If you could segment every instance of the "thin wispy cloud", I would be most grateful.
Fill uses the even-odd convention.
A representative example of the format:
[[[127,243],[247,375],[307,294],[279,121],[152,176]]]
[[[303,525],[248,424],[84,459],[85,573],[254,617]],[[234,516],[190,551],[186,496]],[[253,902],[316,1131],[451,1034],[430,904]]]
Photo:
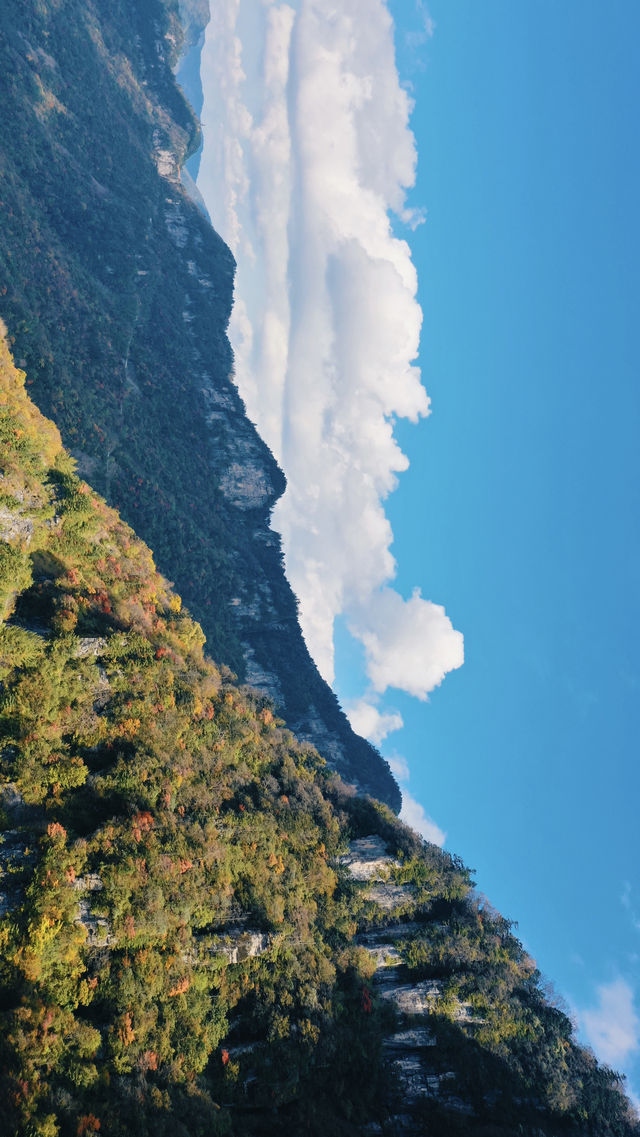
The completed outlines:
[[[597,1005],[579,1012],[580,1023],[587,1039],[599,1059],[614,1069],[623,1064],[640,1049],[640,1019],[635,1010],[633,988],[621,977],[610,983],[597,987]]]
[[[408,46],[415,48],[423,46],[433,37],[435,30],[435,22],[431,16],[427,7],[423,0],[416,0],[415,8],[418,26],[405,33],[405,38]]]
[[[389,734],[402,728],[404,724],[401,714],[395,711],[381,711],[376,704],[366,697],[363,697],[346,705],[345,710],[353,728],[357,733],[366,738],[376,745],[380,745]]]
[[[620,898],[623,906],[627,912],[630,920],[634,928],[640,932],[640,914],[634,902],[633,895],[633,891],[630,881],[625,881],[623,885],[623,890]]]
[[[422,320],[415,269],[408,244],[394,233],[392,215],[412,225],[420,219],[407,208],[405,196],[415,179],[416,149],[409,123],[411,100],[401,85],[395,63],[392,20],[383,0],[370,0],[364,20],[361,0],[343,0],[338,8],[319,1],[229,0],[213,7],[202,59],[204,146],[198,183],[216,227],[230,244],[237,259],[236,297],[230,332],[235,354],[237,383],[251,416],[285,470],[289,485],[273,516],[283,536],[287,573],[300,602],[302,628],[312,654],[326,679],[334,681],[334,619],[343,613],[351,632],[364,646],[368,676],[377,694],[396,687],[422,698],[463,660],[463,642],[440,606],[415,593],[406,599],[390,586],[397,570],[391,550],[393,535],[383,504],[408,463],[393,434],[398,417],[415,422],[429,413],[429,402],[416,364]],[[431,27],[424,11],[424,33]]]
[[[393,773],[398,780],[405,782],[409,780],[410,774],[408,764],[405,758],[400,755],[395,754],[388,758],[389,765]]]
[[[410,794],[406,785],[410,778],[410,769],[405,758],[398,754],[391,754],[386,756],[390,767],[400,785],[402,796],[401,818],[430,842],[442,847],[446,839],[446,834],[428,814],[420,802]],[[402,716],[397,712],[382,712],[370,698],[365,697],[347,705],[346,710],[352,725],[356,731],[377,745],[389,734],[403,726]]]
[[[444,845],[446,834],[429,816],[419,802],[402,786],[402,809],[400,815],[401,819],[412,828],[419,832],[426,840],[440,847]]]

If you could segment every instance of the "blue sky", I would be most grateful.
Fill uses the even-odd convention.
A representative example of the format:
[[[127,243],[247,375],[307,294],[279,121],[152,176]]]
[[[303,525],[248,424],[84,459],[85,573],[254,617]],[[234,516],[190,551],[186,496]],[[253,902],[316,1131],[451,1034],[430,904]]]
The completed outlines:
[[[408,778],[408,815],[477,870],[478,886],[505,915],[518,921],[521,939],[573,1009],[586,1040],[640,1090],[637,964],[640,953],[636,746],[639,733],[638,446],[639,161],[636,143],[638,7],[623,0],[604,12],[589,0],[433,0],[429,3],[371,0],[345,0],[330,22],[322,0],[241,0],[214,8],[202,58],[204,145],[198,181],[214,224],[233,248],[238,264],[232,335],[240,390],[252,416],[286,471],[290,487],[276,513],[308,643],[346,705],[364,704],[374,735],[388,715],[382,750]]]
[[[584,1034],[639,1088],[638,1025],[627,1016],[625,1037],[606,1033],[606,1019],[623,1022],[629,999],[620,1001],[621,984],[637,995],[640,899],[637,754],[640,722],[640,544],[638,528],[640,394],[638,360],[640,260],[637,45],[640,8],[620,2],[604,10],[591,3],[432,0],[433,36],[420,38],[420,12],[393,3],[399,71],[416,101],[411,120],[419,155],[417,184],[408,200],[428,211],[426,223],[410,235],[424,317],[420,363],[433,414],[417,428],[400,423],[396,431],[411,464],[388,503],[401,592],[420,583],[424,596],[438,598],[465,639],[465,664],[432,693],[428,707],[400,693],[385,701],[401,712],[406,726],[383,743],[384,753],[400,752],[409,764],[411,792],[447,832],[447,845],[477,869],[479,887],[511,919],[542,969],[578,1012],[600,1007],[603,1021],[583,1017]],[[356,651],[339,637],[338,690],[353,695]]]

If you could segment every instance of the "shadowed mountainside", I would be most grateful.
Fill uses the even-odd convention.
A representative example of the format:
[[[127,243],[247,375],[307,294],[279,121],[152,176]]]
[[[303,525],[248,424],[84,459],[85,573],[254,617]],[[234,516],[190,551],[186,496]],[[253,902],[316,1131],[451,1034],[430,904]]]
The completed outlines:
[[[400,809],[400,793],[386,762],[371,745],[354,734],[331,689],[324,683],[308,653],[298,623],[296,602],[284,575],[279,537],[269,527],[270,510],[285,486],[283,475],[247,417],[232,379],[233,362],[226,331],[232,302],[234,263],[230,252],[185,192],[179,177],[180,166],[198,144],[199,128],[172,74],[183,42],[177,2],[166,1],[37,3],[6,0],[0,11],[0,169],[2,177],[2,226],[0,230],[0,304],[17,360],[28,369],[33,400],[57,425],[81,472],[152,546],[162,571],[175,582],[205,632],[210,653],[274,699],[292,729],[312,742],[346,779]],[[184,0],[194,20],[189,29],[191,40],[202,24],[201,5]]]

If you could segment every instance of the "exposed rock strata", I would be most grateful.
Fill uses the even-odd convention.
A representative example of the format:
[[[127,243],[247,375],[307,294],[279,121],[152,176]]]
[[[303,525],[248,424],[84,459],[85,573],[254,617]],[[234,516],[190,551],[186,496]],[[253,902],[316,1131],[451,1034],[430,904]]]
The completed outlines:
[[[430,1024],[443,998],[443,983],[435,979],[409,983],[401,945],[425,927],[422,922],[403,918],[412,897],[412,887],[390,882],[389,877],[401,864],[391,855],[383,839],[375,834],[351,841],[348,853],[341,858],[341,866],[362,889],[366,898],[382,910],[381,926],[357,936],[356,941],[370,956],[375,966],[372,978],[372,993],[386,1004],[393,1013],[394,1028],[383,1040],[383,1049],[388,1066],[395,1077],[399,1092],[391,1121],[393,1133],[416,1137],[424,1131],[417,1113],[421,1102],[436,1100],[445,1111],[468,1113],[471,1108],[451,1090],[456,1074],[438,1069],[436,1037]],[[452,1021],[469,1023],[473,1021],[470,1006],[455,1001],[450,1011]],[[387,1129],[373,1127],[367,1132],[383,1134]]]

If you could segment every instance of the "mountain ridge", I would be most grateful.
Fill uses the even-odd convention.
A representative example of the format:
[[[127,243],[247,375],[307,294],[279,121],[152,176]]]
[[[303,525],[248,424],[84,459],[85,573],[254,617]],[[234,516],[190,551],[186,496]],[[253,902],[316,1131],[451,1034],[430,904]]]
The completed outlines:
[[[355,794],[310,747],[282,728],[267,700],[203,656],[203,633],[157,570],[150,550],[76,472],[56,427],[38,412],[0,339],[0,1088],[0,1120],[7,1137],[70,1137],[74,1134],[258,1137],[279,1132],[335,1133],[340,1137],[425,1134],[630,1137],[638,1131],[615,1075],[574,1044],[568,1018],[544,998],[536,968],[504,919],[473,891],[472,875],[457,858],[421,840],[383,804]]]
[[[381,803],[348,785],[376,789],[397,807],[397,795],[370,747],[347,738],[330,763],[285,727],[271,701],[203,655],[204,633],[181,603],[204,609],[208,649],[264,685],[301,668],[294,597],[275,568],[281,550],[264,523],[284,479],[245,415],[232,381],[227,332],[233,257],[179,189],[179,165],[197,143],[197,127],[172,78],[182,36],[174,0],[6,3],[0,13],[0,87],[8,112],[0,122],[3,228],[0,235],[1,305],[22,370],[16,370],[0,337],[0,1121],[9,1137],[68,1137],[99,1132],[107,1137],[259,1137],[285,1131],[353,1137],[510,1137],[628,1137],[639,1132],[618,1077],[576,1044],[569,1019],[544,993],[541,978],[507,921],[474,891],[472,874],[457,857],[424,842]],[[318,734],[313,697],[292,682],[287,718],[304,735]],[[158,537],[157,563],[185,586],[175,592],[128,521]],[[318,709],[332,735],[331,698]],[[100,494],[123,500],[125,520]]]
[[[72,3],[35,9],[9,0],[0,13],[3,101],[11,110],[0,123],[4,224],[0,240],[0,268],[5,282],[0,305],[17,357],[28,367],[30,390],[41,409],[56,421],[82,472],[150,543],[166,575],[177,582],[187,604],[202,623],[212,654],[275,698],[292,730],[314,742],[345,777],[399,809],[401,795],[387,763],[369,743],[354,734],[332,691],[319,676],[299,629],[296,600],[284,575],[280,539],[268,524],[271,507],[286,485],[283,474],[247,417],[233,380],[233,359],[226,333],[232,303],[234,262],[232,255],[181,186],[180,169],[199,141],[199,126],[173,76],[183,42],[177,4],[152,0],[110,7]]]

